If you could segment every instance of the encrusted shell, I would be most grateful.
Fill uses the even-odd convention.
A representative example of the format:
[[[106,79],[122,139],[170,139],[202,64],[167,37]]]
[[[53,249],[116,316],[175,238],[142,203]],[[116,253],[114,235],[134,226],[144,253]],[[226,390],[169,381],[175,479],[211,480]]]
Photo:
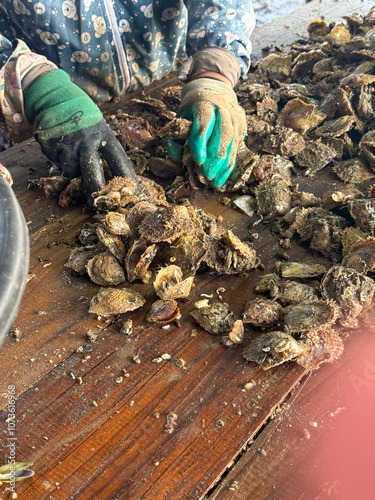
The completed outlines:
[[[322,326],[328,326],[335,323],[339,315],[339,310],[335,303],[331,301],[317,301],[315,302],[303,303],[291,305],[284,308],[284,325],[286,330],[291,333],[303,332],[315,329]]]
[[[139,231],[140,235],[153,243],[164,241],[171,243],[175,239],[182,235],[193,231],[194,227],[190,217],[187,207],[183,206],[170,206],[168,207],[160,207],[155,211],[145,216],[139,227]]]
[[[354,269],[360,273],[365,274],[375,268],[375,238],[370,237],[363,241],[359,241],[353,245],[351,249],[345,256],[342,261],[342,265],[346,267]]]
[[[357,157],[335,163],[332,169],[341,180],[348,183],[360,183],[366,180],[375,176],[375,174],[369,170],[365,164]]]
[[[273,324],[277,324],[280,320],[282,316],[282,306],[273,300],[261,298],[257,298],[251,300],[247,302],[243,316],[243,323],[250,323],[256,326],[264,327],[269,326]]]
[[[245,359],[258,363],[263,369],[267,370],[282,363],[295,359],[308,349],[303,343],[296,340],[290,335],[281,331],[272,331],[261,335],[252,341],[244,350],[243,355]]]
[[[373,234],[375,229],[375,197],[370,199],[358,199],[351,201],[348,205],[350,214],[353,218],[355,222],[356,226],[366,233]]]
[[[117,285],[120,283],[125,281],[125,275],[122,267],[114,256],[110,252],[106,251],[107,252],[99,253],[87,262],[86,267],[87,273],[93,282],[102,286],[113,285]]]
[[[375,294],[375,282],[371,279],[361,274],[354,269],[348,268],[338,265],[329,269],[323,278],[321,284],[322,294],[325,299],[334,301],[338,304],[340,311],[339,323],[343,326],[353,328],[357,327],[358,323],[357,317],[371,307],[373,298]]]
[[[313,287],[307,284],[301,283],[294,281],[282,281],[270,291],[270,297],[279,301],[284,305],[293,304],[297,304],[301,302],[307,302],[316,300],[318,297],[318,291]]]
[[[291,197],[290,182],[286,180],[278,174],[275,174],[267,178],[260,183],[255,190],[255,194],[258,206],[257,211],[259,215],[280,214],[285,214],[291,209]]]
[[[201,327],[210,333],[216,335],[222,334],[223,335],[227,335],[231,330],[236,319],[232,311],[231,313],[228,303],[215,302],[208,306],[200,308],[192,311],[191,314]]]
[[[329,327],[327,327],[311,332],[307,332],[302,336],[301,341],[303,343],[307,346],[307,350],[296,358],[296,362],[307,370],[313,370],[318,368],[321,363],[326,362],[332,362],[340,357],[344,349],[343,339],[338,335],[336,331]]]
[[[115,315],[120,314],[137,309],[145,304],[145,299],[141,294],[131,289],[125,288],[115,289],[117,288],[101,288],[97,295],[93,297],[90,303],[90,307],[89,312],[102,316]]]
[[[281,281],[279,276],[275,273],[269,273],[271,274],[266,274],[261,277],[258,282],[254,289],[255,292],[260,293],[264,293],[268,292],[278,286],[280,282]]]
[[[180,313],[177,302],[172,299],[167,300],[158,300],[152,304],[151,308],[146,318],[147,322],[162,323],[168,323],[179,318],[180,317]]]

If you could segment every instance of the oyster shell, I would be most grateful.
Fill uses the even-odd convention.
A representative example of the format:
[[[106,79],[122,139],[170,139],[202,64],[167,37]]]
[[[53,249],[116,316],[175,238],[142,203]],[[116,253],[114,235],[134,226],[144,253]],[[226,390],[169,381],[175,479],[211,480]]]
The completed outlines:
[[[228,335],[232,331],[233,325],[236,320],[234,313],[230,311],[229,304],[221,302],[213,302],[211,305],[194,310],[190,313],[201,327],[205,330],[214,335]]]
[[[323,278],[321,284],[322,295],[325,299],[334,301],[338,304],[340,311],[339,321],[342,326],[350,328],[354,328],[358,326],[358,316],[371,307],[373,298],[375,294],[375,284],[373,280],[364,276],[354,269],[348,268],[338,265],[329,269]]]
[[[277,324],[280,320],[282,316],[282,309],[281,305],[276,302],[272,300],[261,298],[256,298],[247,302],[243,316],[243,323],[250,323],[256,326],[263,327],[272,325]]]
[[[341,189],[333,189],[325,192],[322,196],[322,207],[327,210],[332,210],[336,208],[340,208],[351,200],[356,199],[365,198],[362,192],[353,186],[348,186]]]
[[[284,328],[290,333],[304,332],[324,326],[329,326],[334,324],[338,318],[339,314],[338,308],[334,302],[314,301],[316,302],[306,302],[298,304],[290,305],[284,308]]]
[[[109,233],[101,226],[97,226],[96,231],[100,243],[101,243],[116,257],[119,262],[123,262],[125,255],[125,246],[122,240],[118,237]]]
[[[332,28],[332,29],[329,34],[326,35],[326,39],[331,45],[338,46],[346,43],[349,42],[351,37],[349,31],[342,25],[337,25]]]
[[[154,287],[157,295],[163,300],[178,299],[187,298],[193,285],[194,277],[190,277],[184,280],[182,280],[183,275],[181,269],[175,265],[170,265],[159,270],[154,281]]]
[[[311,278],[319,276],[325,273],[327,269],[322,265],[314,263],[302,262],[277,262],[277,269],[280,275],[285,278]]]
[[[193,232],[194,226],[187,207],[183,206],[169,206],[167,207],[159,207],[153,212],[146,215],[141,223],[139,227],[139,234],[150,242],[155,243],[163,241],[171,243],[171,242],[184,234]]]
[[[325,115],[319,111],[315,105],[306,103],[299,99],[291,99],[279,113],[278,119],[278,123],[288,128],[290,128],[302,135],[304,135],[308,132],[316,127],[325,119]]]
[[[147,322],[162,323],[160,324],[168,323],[174,320],[176,320],[180,317],[180,313],[177,302],[172,299],[167,300],[158,300],[152,304],[151,308],[146,318]]]
[[[359,143],[359,155],[366,163],[372,170],[375,170],[375,130],[372,130],[363,135]]]
[[[141,238],[134,241],[127,253],[124,261],[127,274],[127,278],[130,283],[138,279],[144,283],[148,283],[152,274],[149,270],[149,267],[155,256],[158,250],[157,246],[155,244],[149,245],[146,239]]]
[[[277,299],[279,301],[284,305],[301,303],[302,302],[307,302],[314,301],[318,299],[318,291],[312,286],[294,281],[282,281],[270,291],[270,296],[273,300]]]
[[[351,201],[348,205],[350,213],[354,220],[357,227],[366,233],[374,234],[375,225],[375,197],[370,199],[358,199]]]
[[[258,207],[257,211],[259,215],[272,214],[285,214],[291,209],[291,196],[290,183],[278,174],[275,174],[261,182],[255,190],[255,194],[257,201]]]
[[[229,333],[228,336],[230,341],[234,344],[238,344],[242,342],[244,337],[244,328],[243,321],[241,320],[235,320],[233,324],[232,329]]]
[[[255,292],[259,293],[263,293],[268,292],[274,289],[279,285],[281,281],[279,276],[278,275],[274,273],[270,273],[263,276],[262,276],[257,284],[254,289]]]
[[[362,274],[367,274],[368,271],[372,271],[375,267],[375,238],[370,237],[363,241],[359,241],[353,245],[351,249],[345,256],[342,261],[342,265],[346,267],[354,269]]]
[[[83,201],[85,197],[84,192],[84,188],[83,181],[82,177],[77,177],[70,180],[68,185],[64,188],[59,197],[59,206],[65,208],[72,204],[77,204]]]
[[[243,355],[246,360],[258,363],[263,369],[267,370],[273,367],[281,364],[287,361],[294,360],[307,350],[307,346],[301,342],[297,341],[290,335],[281,331],[272,331],[261,335],[252,341],[243,351]]]
[[[298,165],[307,169],[306,175],[310,176],[314,175],[317,171],[321,170],[329,164],[337,155],[336,150],[323,143],[318,141],[309,142],[304,149],[295,156],[295,160]]]
[[[207,252],[203,259],[208,265],[210,267],[221,273],[228,274],[241,274],[253,269],[258,265],[258,261],[255,250],[242,241],[229,230],[220,237],[211,238],[206,236],[205,241]]]
[[[105,214],[103,222],[104,228],[109,232],[115,235],[126,235],[130,234],[131,230],[128,223],[127,223],[125,214],[117,212],[112,212],[110,211]]]
[[[47,177],[42,177],[36,180],[29,181],[28,188],[31,189],[35,187],[42,188],[46,197],[49,198],[54,198],[58,197],[68,184],[69,182],[69,178],[59,175],[55,176]]]
[[[99,251],[96,247],[84,248],[86,247],[75,248],[72,250],[68,260],[64,266],[76,272],[82,276],[86,273],[86,266],[90,259],[91,259],[97,255]]]
[[[153,132],[151,127],[148,121],[142,118],[138,117],[134,117],[134,118],[124,121],[121,128],[120,133],[121,142],[130,148],[141,147],[154,138]]]
[[[323,362],[332,362],[339,358],[344,350],[344,346],[342,338],[331,328],[327,327],[312,332],[308,332],[303,335],[300,341],[307,346],[307,350],[296,358],[296,362],[308,370],[313,370],[318,368]]]
[[[112,288],[101,288],[99,292],[91,299],[89,312],[102,316],[115,315],[120,314],[137,309],[145,304],[145,299],[141,294],[131,289],[125,288],[120,289]]]
[[[180,267],[184,276],[195,275],[207,251],[206,247],[200,238],[192,234],[185,234],[173,241],[173,244],[168,247],[168,257],[167,261],[174,262],[174,264]]]
[[[115,257],[109,251],[97,254],[86,263],[86,271],[90,278],[93,282],[102,286],[113,285],[117,285],[125,281],[125,277],[123,269]]]

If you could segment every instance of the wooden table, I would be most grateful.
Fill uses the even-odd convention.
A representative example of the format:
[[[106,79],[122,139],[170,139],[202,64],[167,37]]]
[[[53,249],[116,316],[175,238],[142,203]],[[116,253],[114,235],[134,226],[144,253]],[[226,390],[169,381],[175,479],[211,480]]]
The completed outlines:
[[[321,443],[334,422],[339,421],[351,400],[363,401],[375,379],[374,340],[370,330],[348,336],[345,353],[340,360],[309,375],[296,364],[285,364],[265,372],[256,365],[245,361],[239,348],[226,348],[219,339],[198,328],[190,314],[194,302],[206,294],[216,297],[218,288],[224,287],[223,300],[229,303],[237,315],[241,314],[245,300],[253,296],[254,283],[265,272],[273,271],[277,253],[281,251],[277,237],[266,226],[258,225],[259,236],[254,245],[266,269],[253,271],[249,277],[202,275],[197,277],[190,301],[181,305],[181,325],[164,329],[145,322],[148,306],[129,314],[135,326],[130,336],[120,334],[117,326],[88,313],[88,302],[100,288],[83,277],[73,277],[64,267],[77,232],[91,216],[80,208],[61,209],[54,200],[47,200],[41,191],[27,189],[28,169],[35,168],[38,177],[47,173],[48,166],[36,143],[31,140],[0,154],[0,161],[10,168],[15,180],[14,188],[26,216],[30,232],[31,256],[29,281],[14,326],[19,332],[18,341],[9,336],[1,348],[0,385],[0,423],[2,460],[8,457],[7,386],[14,385],[16,389],[16,461],[33,461],[34,477],[16,484],[17,498],[38,500],[49,499],[100,500],[145,499],[230,499],[295,499],[325,498],[322,492],[330,480],[305,473],[322,448]],[[249,238],[247,216],[220,203],[221,196],[207,190],[197,192],[194,204],[223,219],[223,224],[241,237]],[[315,190],[318,195],[339,182],[322,170],[316,179],[299,178],[300,189]],[[291,259],[311,258],[310,253],[295,241],[289,253]],[[355,9],[367,13],[372,2],[339,2],[346,5],[345,14]],[[134,288],[144,294],[149,305],[157,298],[149,285],[135,284]],[[184,366],[152,361],[165,353],[184,360]],[[263,38],[264,26],[254,36],[254,45]],[[321,4],[314,0],[305,9],[321,8]],[[95,342],[88,342],[88,333],[98,335]],[[177,415],[174,425],[167,427],[173,414]],[[141,362],[133,362],[137,353]]]

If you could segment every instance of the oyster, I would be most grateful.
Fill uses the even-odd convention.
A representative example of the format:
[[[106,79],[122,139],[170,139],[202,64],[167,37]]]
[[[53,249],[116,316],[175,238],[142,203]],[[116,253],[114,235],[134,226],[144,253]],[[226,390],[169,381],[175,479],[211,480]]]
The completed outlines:
[[[356,199],[365,198],[362,192],[353,186],[348,186],[341,189],[333,189],[325,192],[322,196],[322,207],[327,210],[332,210],[336,208],[340,208],[351,200]]]
[[[371,279],[364,276],[354,269],[348,268],[338,265],[329,269],[323,278],[321,284],[322,295],[325,299],[334,301],[338,304],[340,311],[339,321],[342,326],[350,328],[354,328],[358,326],[358,316],[371,307],[373,298],[375,294],[375,282]]]
[[[306,302],[298,304],[290,305],[284,308],[284,328],[290,333],[304,332],[324,326],[329,326],[334,324],[338,318],[339,314],[338,308],[334,302],[314,301],[316,302]]]
[[[228,303],[218,302],[211,303],[211,305],[194,310],[190,313],[202,328],[212,334],[217,335],[228,335],[232,331],[233,325],[236,319],[232,311],[231,313]]]
[[[305,209],[303,208],[299,210],[295,217],[295,221],[290,227],[298,231],[302,241],[310,241],[310,247],[328,257],[333,254],[337,254],[341,252],[341,230],[345,228],[347,224],[346,218],[334,215],[332,212],[319,208],[312,207]]]
[[[258,264],[258,260],[256,256],[256,251],[248,245],[242,241],[229,230],[220,237],[206,237],[205,240],[207,251],[203,259],[208,265],[210,267],[221,273],[228,274],[241,274],[255,268]]]
[[[123,269],[115,257],[109,251],[97,254],[86,263],[86,271],[90,278],[93,282],[102,286],[113,285],[117,285],[120,283],[125,281],[125,277]]]
[[[276,286],[270,290],[270,296],[273,300],[277,299],[279,301],[284,305],[301,303],[302,302],[307,302],[314,301],[318,299],[318,291],[312,286],[294,281],[282,281]]]
[[[77,177],[70,180],[68,185],[64,188],[59,197],[59,206],[65,208],[74,203],[78,204],[84,200],[84,188],[83,181],[82,177]]]
[[[120,314],[137,309],[145,304],[145,299],[141,294],[131,289],[125,288],[120,289],[112,288],[101,288],[99,292],[91,299],[89,312],[102,316],[115,315]]]
[[[31,189],[35,187],[42,188],[46,197],[49,198],[53,198],[58,197],[68,184],[69,180],[68,178],[60,175],[55,176],[47,177],[42,177],[36,180],[30,181],[27,188]]]
[[[281,331],[272,331],[261,335],[252,341],[243,351],[243,355],[246,360],[258,363],[263,369],[267,370],[273,367],[281,364],[287,361],[294,360],[307,350],[307,346],[303,343],[296,340],[290,335]]]
[[[152,304],[151,308],[146,318],[147,322],[162,323],[160,324],[168,323],[174,320],[178,320],[180,316],[180,312],[176,301],[172,299],[167,300],[158,300]]]
[[[375,170],[375,131],[372,130],[363,135],[359,143],[359,155],[366,163],[372,170]]]
[[[160,207],[153,212],[146,215],[138,228],[140,235],[153,243],[165,241],[170,243],[177,238],[194,230],[194,226],[187,207],[183,206],[171,206],[167,207]]]
[[[131,231],[124,214],[117,212],[112,212],[110,211],[105,214],[103,223],[106,230],[111,233],[115,235],[128,235]]]
[[[184,276],[195,275],[207,251],[205,245],[200,238],[191,234],[185,234],[173,241],[173,244],[168,247],[168,257],[167,261],[174,262],[175,265],[179,266]]]
[[[368,271],[372,271],[375,267],[375,238],[370,237],[363,241],[359,241],[352,246],[350,250],[345,256],[342,261],[342,265],[346,267],[354,269],[362,274],[367,274]]]
[[[75,248],[72,250],[68,260],[65,264],[65,267],[71,269],[77,273],[82,276],[86,273],[86,266],[90,259],[94,258],[98,253],[98,249],[95,247],[86,247],[81,248]]]
[[[151,127],[148,121],[142,118],[138,117],[134,117],[134,118],[124,121],[121,128],[120,133],[121,142],[130,148],[141,147],[154,138],[153,132]]]
[[[131,229],[132,231],[137,231],[139,226],[145,217],[150,214],[155,212],[157,209],[156,205],[147,201],[137,202],[132,208],[130,208],[126,215],[126,221]]]
[[[123,200],[134,200],[135,184],[132,179],[123,177],[115,177],[108,182],[108,183],[101,191],[93,193],[92,195],[94,199],[94,207],[103,211],[110,211],[126,204]]]
[[[254,289],[255,292],[259,293],[263,293],[268,292],[274,289],[280,284],[280,278],[277,274],[273,273],[271,273],[263,276],[262,276],[257,284]]]
[[[367,237],[365,233],[356,227],[350,226],[342,231],[342,238],[341,236],[343,250],[342,251],[343,256],[350,252],[353,247],[357,242],[365,240]]]
[[[370,199],[364,199],[360,200],[358,199],[351,201],[348,205],[350,213],[354,220],[356,225],[360,229],[366,233],[374,234],[375,225],[375,198]]]
[[[278,118],[278,122],[285,127],[290,128],[302,135],[304,135],[308,132],[316,127],[325,119],[325,115],[319,111],[315,105],[306,103],[299,99],[291,99],[284,107],[279,114]]]
[[[154,287],[157,295],[163,300],[178,299],[187,298],[193,285],[194,277],[190,277],[184,280],[182,280],[183,275],[181,269],[177,266],[171,265],[161,269],[157,274],[154,283]]]
[[[277,324],[280,320],[282,316],[282,309],[281,305],[276,302],[272,300],[261,298],[257,298],[251,300],[247,302],[243,316],[243,323],[250,323],[256,326],[263,327],[272,325]]]
[[[125,259],[125,265],[128,281],[132,282],[138,279],[144,283],[148,283],[152,274],[149,270],[149,267],[155,256],[158,250],[157,246],[155,244],[149,245],[146,239],[142,238],[134,241],[127,253]]]
[[[349,42],[349,41],[351,37],[349,31],[342,25],[337,25],[332,28],[332,29],[329,34],[326,35],[326,39],[331,45],[338,46],[346,43]]]
[[[296,362],[308,370],[313,370],[318,368],[321,363],[328,362],[332,362],[339,358],[344,350],[344,346],[342,338],[331,327],[326,327],[310,332],[304,333],[300,341],[307,346],[307,350],[296,358]]]
[[[291,197],[290,182],[286,181],[283,177],[275,173],[272,177],[266,179],[259,184],[255,191],[258,207],[257,211],[259,215],[272,214],[285,214],[291,209]]]
[[[295,156],[295,160],[298,165],[307,169],[306,175],[311,176],[328,165],[337,155],[336,151],[332,148],[319,141],[315,141],[313,142],[309,142],[304,149]]]
[[[96,231],[99,241],[116,257],[119,262],[123,262],[125,255],[125,246],[122,240],[117,236],[111,234],[106,231],[100,226],[96,227]]]
[[[305,262],[278,262],[276,265],[279,273],[282,277],[289,278],[311,278],[319,276],[326,272],[326,267],[322,265],[318,264],[311,263]]]
[[[276,80],[282,82],[290,82],[291,67],[291,63],[292,59],[291,55],[282,55],[272,54],[259,61],[257,68],[258,72],[264,75],[263,77],[268,81]]]

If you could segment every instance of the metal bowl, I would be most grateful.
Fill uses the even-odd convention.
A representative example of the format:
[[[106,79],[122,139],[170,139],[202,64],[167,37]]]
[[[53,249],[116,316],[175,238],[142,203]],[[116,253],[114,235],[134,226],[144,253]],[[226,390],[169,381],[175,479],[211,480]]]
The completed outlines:
[[[5,178],[0,175],[0,345],[9,330],[16,316],[18,309],[26,284],[29,267],[29,244],[28,229],[20,206],[10,186]]]

